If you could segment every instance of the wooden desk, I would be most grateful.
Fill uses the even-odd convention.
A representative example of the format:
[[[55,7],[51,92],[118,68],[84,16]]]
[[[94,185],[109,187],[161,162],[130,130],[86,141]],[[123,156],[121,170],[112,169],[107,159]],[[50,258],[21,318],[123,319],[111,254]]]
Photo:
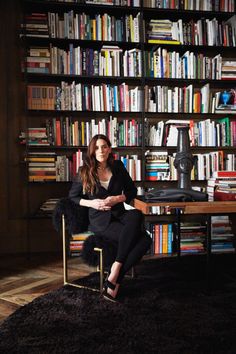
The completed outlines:
[[[143,215],[150,215],[149,208],[152,206],[162,206],[167,207],[167,206],[171,209],[179,209],[185,214],[210,214],[212,215],[217,214],[221,214],[236,213],[236,201],[229,201],[221,202],[223,201],[205,202],[158,202],[160,201],[155,202],[151,202],[136,198],[134,201],[134,207],[142,211]]]
[[[146,200],[142,197],[134,199],[134,207],[140,210],[145,215],[152,215],[150,212],[150,207],[155,206],[160,206],[167,207],[174,210],[176,216],[177,230],[177,254],[180,258],[180,231],[181,215],[203,215],[206,217],[207,231],[206,249],[207,253],[206,264],[206,274],[207,288],[209,285],[210,261],[211,249],[211,216],[213,215],[232,214],[236,213],[236,201],[231,201],[197,202],[162,202],[158,201],[154,202],[144,201]]]

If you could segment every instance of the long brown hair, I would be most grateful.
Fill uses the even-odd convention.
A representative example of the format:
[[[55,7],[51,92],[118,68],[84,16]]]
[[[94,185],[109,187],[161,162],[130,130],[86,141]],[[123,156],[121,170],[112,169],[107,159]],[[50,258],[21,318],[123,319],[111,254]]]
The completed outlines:
[[[83,192],[92,194],[97,190],[98,176],[97,172],[98,164],[99,164],[95,156],[96,144],[98,139],[101,139],[105,141],[109,147],[111,147],[111,143],[107,136],[106,136],[102,134],[98,134],[94,136],[93,137],[88,146],[87,152],[86,156],[84,160],[84,165],[80,168],[79,173],[83,186]],[[107,164],[110,168],[112,166],[114,159],[112,153],[110,153],[107,160]]]

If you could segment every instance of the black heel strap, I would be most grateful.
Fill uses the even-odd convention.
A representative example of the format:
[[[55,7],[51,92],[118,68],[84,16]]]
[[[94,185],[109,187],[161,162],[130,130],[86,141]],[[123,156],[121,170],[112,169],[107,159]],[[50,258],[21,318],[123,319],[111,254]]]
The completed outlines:
[[[106,280],[104,285],[112,290],[115,290],[116,286],[116,284],[111,283],[108,279]]]

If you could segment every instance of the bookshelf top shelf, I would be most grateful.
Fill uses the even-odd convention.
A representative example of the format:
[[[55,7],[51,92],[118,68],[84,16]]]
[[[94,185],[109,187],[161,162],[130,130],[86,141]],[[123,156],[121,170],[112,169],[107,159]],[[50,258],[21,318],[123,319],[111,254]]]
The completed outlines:
[[[86,3],[86,1],[76,1],[72,2],[66,1],[51,1],[29,0],[24,0],[24,4],[27,9],[34,8],[47,9],[45,10],[53,9],[59,11],[68,9],[72,10],[83,11],[88,10],[90,13],[100,11],[117,12],[143,12],[144,15],[150,16],[154,16],[158,15],[159,17],[166,16],[174,18],[189,17],[196,18],[207,17],[211,18],[216,17],[224,19],[227,19],[232,16],[235,12],[223,11],[214,11],[192,10],[186,10],[179,8],[174,9],[170,8],[165,8],[149,7],[141,5],[141,6],[124,5],[106,4],[91,2]]]

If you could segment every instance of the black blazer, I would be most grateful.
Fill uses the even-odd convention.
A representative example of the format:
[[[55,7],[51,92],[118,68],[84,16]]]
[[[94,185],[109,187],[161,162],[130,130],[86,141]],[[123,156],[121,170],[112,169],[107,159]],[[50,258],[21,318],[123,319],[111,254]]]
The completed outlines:
[[[93,194],[83,194],[83,190],[82,183],[78,175],[77,180],[73,183],[71,188],[69,192],[69,198],[73,200],[76,204],[80,204],[80,199],[87,199],[91,200],[96,199],[104,199],[109,196],[114,196],[119,195],[123,193],[126,197],[126,203],[130,203],[130,202],[137,194],[137,189],[129,174],[123,164],[120,160],[115,160],[111,168],[112,176],[110,180],[109,185],[107,191],[98,181],[98,191]],[[118,217],[125,212],[125,209],[123,203],[118,203],[109,210],[107,211],[101,211],[93,208],[89,208],[89,223],[90,221],[89,229],[94,232],[101,232],[106,229],[110,222],[112,215]]]

